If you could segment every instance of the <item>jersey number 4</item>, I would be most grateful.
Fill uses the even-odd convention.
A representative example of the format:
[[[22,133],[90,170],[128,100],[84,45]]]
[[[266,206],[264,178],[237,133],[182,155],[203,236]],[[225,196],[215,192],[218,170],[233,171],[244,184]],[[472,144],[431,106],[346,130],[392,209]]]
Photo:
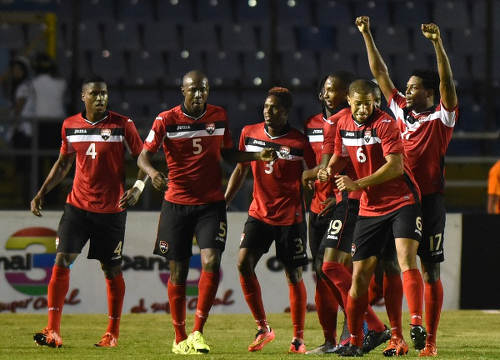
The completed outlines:
[[[94,159],[96,158],[97,154],[95,147],[95,143],[91,143],[88,148],[86,152],[86,155],[91,156],[93,160]]]

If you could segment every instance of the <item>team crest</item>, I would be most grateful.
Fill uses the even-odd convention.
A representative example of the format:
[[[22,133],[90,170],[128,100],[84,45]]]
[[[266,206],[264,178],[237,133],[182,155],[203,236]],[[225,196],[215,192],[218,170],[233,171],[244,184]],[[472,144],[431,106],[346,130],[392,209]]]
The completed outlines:
[[[287,157],[290,153],[290,147],[286,146],[281,146],[279,150],[280,155],[283,157]]]
[[[207,123],[206,126],[206,130],[211,136],[214,133],[216,128],[215,123]]]
[[[365,129],[364,135],[364,139],[367,144],[370,140],[372,135],[372,131],[371,129],[367,129],[366,131]]]
[[[353,242],[351,249],[351,256],[355,256],[353,255],[355,254],[357,249],[355,244]]]
[[[166,254],[168,251],[168,243],[166,241],[162,240],[159,243],[159,248],[162,254]]]
[[[111,129],[102,129],[100,133],[101,136],[104,140],[108,140],[110,138],[111,134]]]

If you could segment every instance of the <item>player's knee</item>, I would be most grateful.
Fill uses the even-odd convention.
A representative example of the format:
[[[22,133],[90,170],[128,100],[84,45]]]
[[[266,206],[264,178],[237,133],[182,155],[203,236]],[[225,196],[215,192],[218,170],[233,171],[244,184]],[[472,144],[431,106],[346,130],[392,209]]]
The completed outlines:
[[[388,275],[396,275],[400,274],[401,270],[398,262],[395,258],[394,260],[384,260],[383,263],[384,272]]]
[[[112,265],[101,263],[101,267],[107,279],[111,279],[117,276],[122,272],[121,267],[120,265]]]
[[[424,282],[431,284],[434,283],[440,279],[440,264],[438,263],[424,263],[423,266],[423,278]]]
[[[78,254],[66,253],[57,253],[55,261],[55,264],[61,267],[64,267],[69,268],[77,258]]]
[[[287,279],[290,284],[298,284],[302,279],[302,271],[298,268],[289,268],[291,269],[286,269],[285,274],[286,272]]]

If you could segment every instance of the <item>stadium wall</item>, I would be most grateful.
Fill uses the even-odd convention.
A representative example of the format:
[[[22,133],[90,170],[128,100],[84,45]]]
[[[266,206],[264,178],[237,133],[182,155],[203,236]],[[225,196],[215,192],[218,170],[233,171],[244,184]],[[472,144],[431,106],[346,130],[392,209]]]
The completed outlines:
[[[0,312],[46,313],[46,298],[47,286],[55,256],[55,235],[61,212],[46,211],[41,219],[26,211],[0,211],[0,227],[2,231],[0,242]],[[166,283],[168,276],[165,259],[152,255],[159,214],[155,212],[129,212],[127,223],[126,240],[124,246],[124,276],[127,288],[124,305],[124,313],[137,313],[168,312],[169,308],[166,295]],[[70,285],[65,307],[65,313],[105,313],[107,309],[104,277],[97,260],[86,260],[88,244],[72,267]],[[246,213],[228,213],[229,226],[227,242],[221,269],[222,277],[213,313],[249,313],[241,291],[236,266],[238,249],[242,228],[247,217]],[[459,309],[462,232],[462,214],[448,214],[445,238],[446,260],[442,268],[442,277],[445,290],[444,309]],[[273,255],[275,251],[273,246],[269,253],[264,256],[256,269],[261,283],[266,310],[270,313],[288,311],[288,288],[281,266]],[[190,312],[195,310],[197,298],[197,284],[201,268],[198,250],[194,245],[187,287],[187,305]],[[314,278],[311,266],[306,266],[304,275],[308,296],[308,309],[314,311]]]

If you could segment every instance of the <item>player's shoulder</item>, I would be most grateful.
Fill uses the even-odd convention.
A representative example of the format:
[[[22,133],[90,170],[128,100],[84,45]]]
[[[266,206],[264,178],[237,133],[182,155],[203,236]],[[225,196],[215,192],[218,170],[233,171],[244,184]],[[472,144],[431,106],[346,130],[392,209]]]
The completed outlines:
[[[373,117],[374,115],[373,123],[378,125],[387,124],[387,125],[396,124],[396,121],[391,115],[386,112],[378,108],[374,110],[374,112]]]
[[[243,127],[241,132],[247,134],[264,133],[264,122],[259,122],[261,123],[258,123],[246,125]]]
[[[319,113],[308,117],[304,123],[305,128],[310,127],[314,127],[322,124],[323,120],[323,113]]]
[[[132,122],[131,118],[129,116],[118,113],[114,111],[108,111],[108,115],[110,119],[110,121],[120,123],[125,124],[128,122]]]
[[[226,111],[223,107],[207,103],[206,107],[206,111],[207,115],[213,115],[218,114],[226,116]]]
[[[299,140],[303,142],[307,142],[309,141],[307,136],[298,129],[294,127],[290,127],[287,137],[292,138],[290,139],[295,139]]]

